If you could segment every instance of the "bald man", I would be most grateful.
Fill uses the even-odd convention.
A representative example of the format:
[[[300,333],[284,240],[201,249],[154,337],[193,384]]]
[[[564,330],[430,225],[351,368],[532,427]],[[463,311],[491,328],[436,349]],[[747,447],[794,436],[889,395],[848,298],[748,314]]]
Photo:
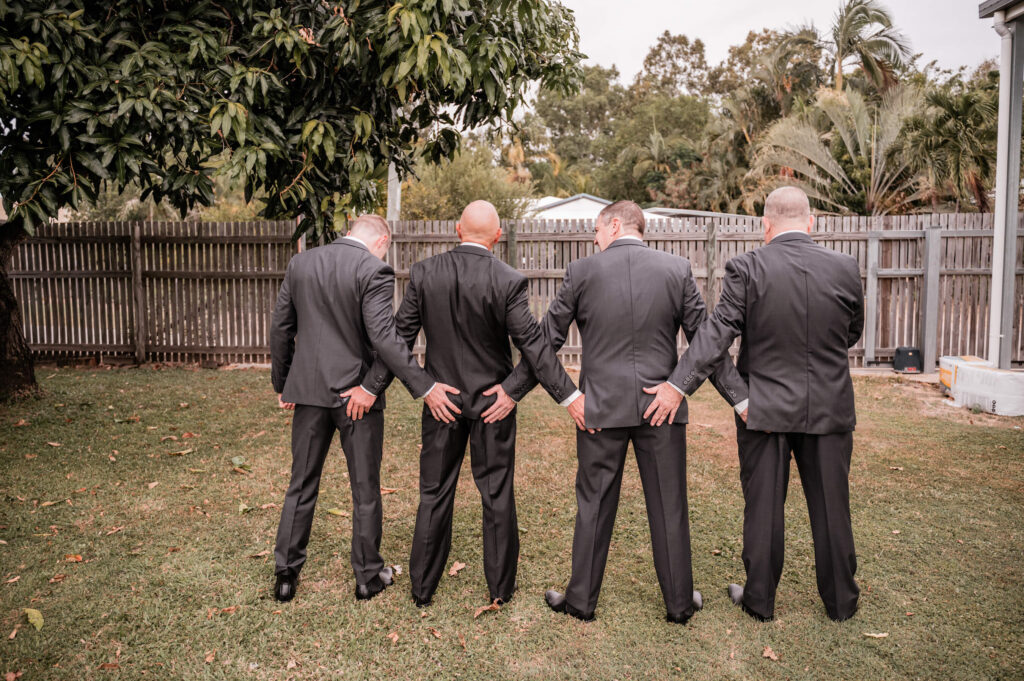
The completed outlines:
[[[741,482],[745,500],[743,560],[747,575],[746,585],[729,584],[729,595],[748,615],[762,621],[774,618],[775,595],[784,564],[784,511],[791,455],[795,458],[808,506],[814,547],[818,589],[830,619],[843,621],[856,612],[859,590],[855,580],[856,560],[849,505],[849,473],[856,417],[847,350],[861,337],[863,322],[863,293],[857,260],[815,244],[808,233],[814,222],[805,193],[794,186],[774,190],[766,199],[763,221],[765,246],[728,261],[720,302],[694,338],[670,381],[690,394],[739,335],[742,339],[737,366],[750,388],[746,422],[736,419]]]
[[[429,604],[445,569],[451,544],[453,503],[458,477],[468,440],[473,476],[481,495],[483,511],[484,570],[491,601],[508,601],[515,591],[519,545],[513,481],[516,429],[515,405],[500,383],[513,369],[509,337],[554,399],[568,407],[580,394],[565,372],[529,310],[527,278],[496,258],[491,250],[501,237],[499,216],[490,202],[476,201],[467,206],[455,228],[462,242],[457,248],[412,265],[409,285],[396,317],[399,334],[412,346],[421,328],[426,338],[425,367],[430,374],[461,391],[455,399],[462,412],[447,418],[439,418],[425,409],[422,418],[422,449],[420,455],[420,497],[410,561],[411,593],[418,607]]]
[[[397,335],[392,310],[394,276],[392,268],[382,261],[391,238],[388,223],[376,215],[363,215],[351,221],[349,234],[330,244],[299,253],[290,260],[274,309],[269,339],[272,362],[272,382],[282,408],[293,409],[291,482],[285,495],[275,548],[276,576],[274,595],[278,601],[289,601],[295,596],[299,573],[304,565],[323,466],[334,432],[338,431],[347,462],[353,502],[351,560],[356,579],[356,598],[365,600],[373,597],[392,582],[392,574],[380,554],[382,512],[379,475],[382,455],[384,398],[381,384],[390,366],[414,397],[424,397],[427,408],[441,414],[455,407],[447,398],[451,386],[436,383],[415,361],[406,343]],[[373,371],[368,371],[375,359],[380,360]]]

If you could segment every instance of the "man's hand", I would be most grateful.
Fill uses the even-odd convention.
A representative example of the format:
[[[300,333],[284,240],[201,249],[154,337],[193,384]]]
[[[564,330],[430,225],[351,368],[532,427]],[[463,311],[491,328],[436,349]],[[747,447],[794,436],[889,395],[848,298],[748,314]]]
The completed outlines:
[[[747,423],[748,415],[748,409],[744,409],[742,413],[739,415],[741,419],[745,424]]]
[[[360,420],[370,409],[376,401],[377,397],[371,394],[360,386],[358,385],[339,394],[339,397],[343,399],[348,398],[346,406],[346,413],[351,420]]]
[[[455,418],[451,412],[457,414],[461,414],[461,410],[456,407],[448,398],[447,393],[460,394],[459,390],[451,386],[437,382],[433,388],[423,399],[435,419],[447,423],[454,422]]]
[[[594,428],[587,428],[585,422],[585,394],[582,394],[566,407],[569,414],[577,426],[580,431],[585,430],[592,434],[596,432]]]
[[[651,425],[660,427],[668,419],[669,423],[674,422],[675,415],[684,398],[682,394],[666,382],[664,382],[656,386],[643,388],[644,392],[655,395],[655,398],[643,415],[644,420],[650,418]]]
[[[485,423],[492,423],[502,420],[511,413],[516,406],[516,402],[509,397],[500,384],[497,384],[482,393],[484,395],[496,395],[496,401],[485,411],[481,415]]]
[[[294,410],[295,403],[285,402],[282,400],[281,395],[278,395],[279,408],[283,409]]]

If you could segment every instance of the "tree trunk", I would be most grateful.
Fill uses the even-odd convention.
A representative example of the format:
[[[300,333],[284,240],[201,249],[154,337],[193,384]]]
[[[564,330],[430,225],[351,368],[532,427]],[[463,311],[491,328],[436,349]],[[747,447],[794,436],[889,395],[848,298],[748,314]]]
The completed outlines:
[[[37,393],[38,387],[35,378],[32,354],[23,333],[20,312],[8,274],[8,270],[14,249],[27,235],[20,229],[0,227],[0,402]]]

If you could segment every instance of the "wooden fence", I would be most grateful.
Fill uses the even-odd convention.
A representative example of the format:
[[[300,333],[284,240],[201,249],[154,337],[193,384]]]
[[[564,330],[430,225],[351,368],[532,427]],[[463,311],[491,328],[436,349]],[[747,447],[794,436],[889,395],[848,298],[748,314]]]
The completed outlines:
[[[29,342],[41,358],[104,354],[158,361],[266,362],[270,312],[288,260],[296,249],[291,240],[292,222],[214,223],[55,223],[17,249],[10,270]],[[920,346],[928,359],[945,354],[986,354],[987,347],[992,234],[992,216],[971,213],[881,217],[819,217],[813,235],[822,245],[854,256],[862,266],[867,307],[865,337],[849,352],[853,367],[890,363],[896,346]],[[594,253],[592,222],[580,220],[504,221],[504,234],[495,254],[521,270],[530,280],[531,306],[538,316],[544,312],[562,282],[566,263]],[[725,261],[762,244],[759,219],[723,216],[649,221],[645,237],[649,246],[688,257],[710,306],[719,294]],[[457,242],[453,221],[396,221],[388,260],[397,270],[396,303],[401,299],[412,263],[448,249]],[[1013,363],[1024,364],[1024,269],[1018,264],[1015,302]],[[579,364],[580,340],[574,328],[561,354],[566,364]],[[1024,231],[1018,231],[1018,254],[1024,254]]]

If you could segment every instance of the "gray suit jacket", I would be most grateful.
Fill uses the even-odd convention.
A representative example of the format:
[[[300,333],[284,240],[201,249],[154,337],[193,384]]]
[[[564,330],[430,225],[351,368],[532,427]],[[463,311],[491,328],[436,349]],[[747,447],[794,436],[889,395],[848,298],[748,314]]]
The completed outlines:
[[[449,398],[460,407],[463,417],[476,418],[495,402],[495,397],[481,394],[507,377],[513,368],[509,336],[553,398],[559,402],[568,397],[576,388],[543,335],[540,327],[530,311],[526,277],[504,263],[486,249],[465,245],[415,263],[410,270],[410,283],[396,316],[398,332],[411,348],[422,327],[426,337],[426,368],[430,375],[461,390]],[[379,359],[369,374],[374,377],[385,374],[377,385],[382,390],[391,379]]]
[[[298,254],[291,259],[273,312],[270,334],[273,386],[285,402],[335,408],[344,404],[337,394],[359,384],[377,356],[394,371],[414,397],[422,396],[434,382],[416,362],[407,346],[397,334],[393,314],[394,273],[391,267],[371,254],[365,246],[353,240],[340,238],[332,243]],[[374,408],[384,408],[384,395],[380,393]]]
[[[712,315],[699,330],[670,380],[691,393],[724,353],[738,334],[743,336],[737,367],[749,384],[748,429],[763,431],[823,434],[853,431],[856,422],[853,389],[849,369],[848,349],[860,339],[863,325],[863,293],[857,260],[815,244],[806,232],[787,232],[775,237],[769,244],[736,257],[727,263],[722,296]]]
[[[556,350],[564,344],[571,322],[576,320],[582,339],[581,389],[586,396],[585,411],[586,426],[595,428],[632,427],[643,424],[643,414],[654,398],[641,389],[665,382],[677,364],[677,334],[681,327],[689,340],[708,314],[687,259],[648,248],[640,240],[618,239],[604,251],[568,264],[564,282],[541,323],[546,336]],[[730,359],[719,359],[712,381],[731,406],[747,398],[747,390]],[[513,399],[521,399],[537,382],[521,361],[503,385]],[[687,424],[688,412],[685,401],[677,413],[674,423]]]

